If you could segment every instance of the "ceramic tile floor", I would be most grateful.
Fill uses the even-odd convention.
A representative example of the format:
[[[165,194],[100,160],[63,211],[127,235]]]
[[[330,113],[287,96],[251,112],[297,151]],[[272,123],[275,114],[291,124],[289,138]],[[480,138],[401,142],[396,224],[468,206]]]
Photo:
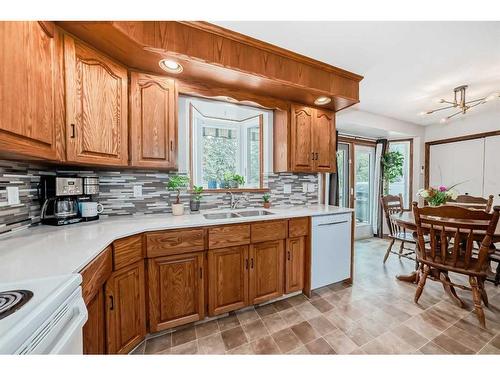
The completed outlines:
[[[300,295],[259,307],[242,310],[214,320],[184,327],[176,331],[147,339],[135,350],[134,354],[369,354],[500,354],[500,289],[490,283],[486,285],[491,306],[485,309],[487,320],[487,330],[481,329],[472,308],[472,299],[469,291],[456,290],[467,304],[465,309],[458,308],[444,293],[441,284],[429,280],[418,305],[412,302],[416,286],[395,280],[395,274],[412,272],[414,265],[412,261],[392,255],[384,267],[382,260],[388,241],[378,239],[356,241],[354,286],[334,285],[316,290],[310,300]]]

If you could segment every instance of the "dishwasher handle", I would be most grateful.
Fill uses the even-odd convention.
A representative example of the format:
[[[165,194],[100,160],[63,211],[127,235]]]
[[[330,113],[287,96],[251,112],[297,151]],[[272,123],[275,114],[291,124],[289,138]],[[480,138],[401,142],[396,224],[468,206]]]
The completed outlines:
[[[349,220],[346,220],[337,222],[322,223],[317,225],[318,227],[321,226],[328,226],[341,224],[349,222]]]

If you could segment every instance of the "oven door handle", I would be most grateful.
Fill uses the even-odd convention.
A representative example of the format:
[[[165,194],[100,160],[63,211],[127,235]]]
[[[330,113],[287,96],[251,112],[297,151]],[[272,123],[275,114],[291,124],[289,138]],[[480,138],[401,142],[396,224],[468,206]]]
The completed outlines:
[[[88,313],[84,303],[83,299],[80,299],[77,304],[73,307],[73,315],[71,319],[68,323],[64,330],[64,332],[61,337],[59,337],[55,346],[50,350],[50,354],[56,354],[61,353],[64,349],[66,345],[77,331],[82,329],[88,318]]]

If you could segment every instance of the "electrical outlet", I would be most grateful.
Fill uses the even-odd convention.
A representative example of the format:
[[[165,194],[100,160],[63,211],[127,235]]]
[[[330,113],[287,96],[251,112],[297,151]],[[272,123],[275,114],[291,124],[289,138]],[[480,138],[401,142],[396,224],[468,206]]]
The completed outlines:
[[[308,183],[304,182],[303,184],[302,182],[302,189],[303,193],[307,193],[308,191]]]
[[[284,192],[284,194],[291,194],[292,190],[291,184],[284,184],[283,190]]]
[[[15,186],[13,187],[7,187],[7,197],[8,203],[9,205],[13,205],[20,204],[19,193],[19,188]]]
[[[134,185],[133,188],[133,195],[135,198],[142,197],[142,185]]]

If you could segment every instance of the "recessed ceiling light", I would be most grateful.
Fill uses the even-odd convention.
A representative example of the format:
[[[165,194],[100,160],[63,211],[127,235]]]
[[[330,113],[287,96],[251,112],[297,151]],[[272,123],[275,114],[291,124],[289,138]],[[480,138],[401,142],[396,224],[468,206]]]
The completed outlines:
[[[164,60],[160,60],[159,64],[160,68],[161,68],[166,71],[172,73],[180,73],[183,71],[183,67],[177,62],[172,60],[166,59],[162,59]]]
[[[491,94],[487,97],[486,97],[485,101],[490,101],[496,99],[500,99],[500,92],[496,92]]]
[[[329,97],[323,96],[319,96],[314,102],[314,104],[319,105],[323,105],[327,104],[331,102],[331,98]]]
[[[440,123],[445,123],[449,120],[446,118],[442,118],[441,120],[440,118]]]

